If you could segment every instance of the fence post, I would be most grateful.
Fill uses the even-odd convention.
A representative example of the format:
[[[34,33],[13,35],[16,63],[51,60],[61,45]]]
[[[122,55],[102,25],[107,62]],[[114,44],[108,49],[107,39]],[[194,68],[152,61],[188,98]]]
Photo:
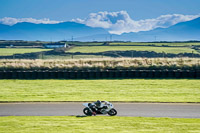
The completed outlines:
[[[165,57],[165,52],[163,51],[162,50],[163,58]]]

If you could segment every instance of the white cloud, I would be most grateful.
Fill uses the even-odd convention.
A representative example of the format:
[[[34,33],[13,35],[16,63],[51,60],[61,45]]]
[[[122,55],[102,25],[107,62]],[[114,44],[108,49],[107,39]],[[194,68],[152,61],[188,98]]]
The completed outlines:
[[[38,24],[42,23],[43,24],[53,24],[62,22],[60,21],[53,21],[47,18],[41,19],[26,18],[15,18],[9,17],[5,17],[1,19],[0,18],[0,23],[3,24],[8,25],[12,25],[23,22],[28,22]]]
[[[150,19],[140,20],[136,21],[132,19],[126,11],[113,12],[109,12],[105,11],[104,12],[92,13],[90,13],[88,17],[84,19],[77,18],[72,20],[74,22],[85,24],[88,26],[93,27],[99,27],[103,28],[107,30],[112,34],[119,34],[132,32],[136,32],[153,30],[153,29],[161,27],[162,28],[166,28],[181,22],[189,21],[194,19],[200,17],[200,15],[187,15],[177,14],[167,15],[163,15],[154,19]],[[22,22],[28,22],[38,24],[42,23],[43,24],[54,24],[59,23],[64,21],[54,21],[46,18],[42,19],[26,18],[16,18],[6,17],[1,19],[0,20],[0,24],[13,25]]]
[[[169,27],[178,23],[192,20],[198,17],[200,17],[200,15],[187,15],[177,14],[167,15],[163,15],[157,18],[153,19],[148,19],[136,21],[130,18],[129,14],[125,11],[113,12],[108,12],[104,11],[106,12],[91,13],[87,18],[83,19],[75,19],[71,20],[80,23],[88,25],[86,26],[97,27],[101,27],[109,30],[110,33],[115,34],[119,34],[132,32],[147,31],[160,27],[165,28]]]

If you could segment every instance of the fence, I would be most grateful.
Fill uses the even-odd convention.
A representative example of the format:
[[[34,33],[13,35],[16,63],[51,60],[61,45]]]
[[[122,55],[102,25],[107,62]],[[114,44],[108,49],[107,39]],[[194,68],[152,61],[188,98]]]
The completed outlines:
[[[173,70],[169,71],[165,70],[123,70],[115,71],[117,70],[110,71],[106,70],[108,71],[16,71],[18,72],[12,71],[1,71],[0,74],[0,79],[113,79],[124,78],[124,79],[128,78],[132,79],[137,78],[177,78],[183,78],[200,79],[200,70],[195,71],[185,70]]]

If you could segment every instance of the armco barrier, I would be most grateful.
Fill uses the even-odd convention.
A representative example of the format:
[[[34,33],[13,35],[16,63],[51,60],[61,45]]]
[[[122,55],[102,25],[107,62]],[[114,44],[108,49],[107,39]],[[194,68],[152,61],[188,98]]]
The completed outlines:
[[[189,71],[189,78],[196,78],[196,74],[195,71]]]
[[[148,74],[147,78],[154,78],[155,71],[153,70],[152,70],[148,72]]]
[[[176,78],[178,79],[183,78],[200,79],[200,70],[195,70],[197,71],[191,70],[193,71],[187,70],[107,70],[105,71],[0,71],[0,79],[105,79],[124,78]]]
[[[197,71],[196,72],[196,78],[200,79],[200,70],[199,70]]]

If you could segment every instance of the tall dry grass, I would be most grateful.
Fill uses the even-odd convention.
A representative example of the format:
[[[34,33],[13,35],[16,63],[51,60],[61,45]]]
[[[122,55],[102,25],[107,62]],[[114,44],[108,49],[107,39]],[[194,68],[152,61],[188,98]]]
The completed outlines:
[[[94,59],[79,59],[59,60],[8,60],[6,59],[0,60],[0,70],[97,70],[118,69],[200,69],[200,59],[198,58],[102,58],[96,59],[92,58]]]

